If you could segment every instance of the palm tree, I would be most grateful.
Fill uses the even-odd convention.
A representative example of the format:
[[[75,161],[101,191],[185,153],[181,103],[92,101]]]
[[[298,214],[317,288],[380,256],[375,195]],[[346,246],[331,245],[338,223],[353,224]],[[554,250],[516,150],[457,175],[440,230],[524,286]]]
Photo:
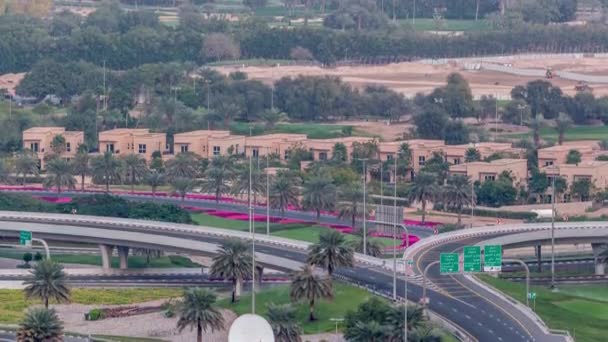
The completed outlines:
[[[346,240],[344,234],[334,230],[328,230],[321,233],[319,237],[319,242],[309,246],[307,263],[321,267],[327,270],[330,277],[332,276],[337,267],[353,267],[354,263],[354,253],[353,249]]]
[[[408,336],[408,339],[411,339],[412,341],[425,342],[438,342],[442,341],[442,338],[436,334],[433,327],[428,325],[423,325],[413,330]]]
[[[260,118],[264,123],[266,129],[270,129],[274,128],[277,123],[280,123],[286,121],[288,117],[287,114],[276,109],[270,109],[261,113]]]
[[[10,164],[5,160],[7,159],[0,159],[0,182],[5,183],[5,184],[10,182],[12,169],[11,164]]]
[[[362,203],[364,194],[360,182],[354,182],[354,183],[343,185],[338,192],[338,211],[339,209],[338,217],[341,219],[350,218],[352,227],[355,228],[356,218],[363,218],[363,212]]]
[[[537,114],[530,122],[530,126],[533,131],[533,138],[534,144],[537,149],[540,147],[540,130],[544,125],[544,118],[542,114]]]
[[[144,179],[144,183],[151,187],[151,189],[153,197],[155,196],[157,188],[162,185],[165,184],[165,175],[162,173],[156,170],[151,170],[145,175]]]
[[[205,178],[201,185],[204,192],[213,193],[215,194],[216,203],[219,203],[222,194],[230,192],[230,182],[233,180],[234,176],[232,161],[228,158],[222,156],[218,156],[213,159],[205,172]]]
[[[85,151],[81,151],[79,150],[75,156],[72,162],[73,172],[81,177],[81,191],[84,191],[84,187],[85,177],[89,174],[91,170],[90,165],[90,158],[89,154]]]
[[[50,146],[52,154],[56,157],[58,157],[63,153],[66,151],[66,140],[64,136],[60,134],[58,134],[53,137]]]
[[[290,205],[297,206],[299,203],[299,198],[298,180],[289,171],[279,171],[275,177],[270,187],[270,205],[274,208],[278,208],[281,212],[281,216],[284,217],[285,211]]]
[[[173,189],[172,194],[176,194],[180,196],[182,202],[184,201],[187,194],[189,192],[193,189],[195,185],[195,181],[185,178],[179,177],[170,181],[170,184],[172,188]]]
[[[364,241],[363,236],[364,232],[362,228],[355,230],[355,234],[358,238],[354,244],[354,248],[356,252],[361,253],[366,250],[368,255],[375,257],[381,257],[383,254],[383,246],[378,240],[370,238],[370,233],[368,230],[368,235],[365,240],[366,246],[364,250]]]
[[[569,115],[568,115],[564,113],[559,113],[559,114],[555,121],[555,129],[557,130],[558,134],[558,144],[561,145],[563,144],[565,133],[568,128],[572,125],[572,120]]]
[[[69,190],[73,190],[76,185],[76,180],[72,173],[72,164],[65,159],[57,157],[50,160],[47,164],[47,176],[44,180],[44,186],[47,190],[53,187],[53,186],[57,188],[57,192],[60,193],[63,186]]]
[[[162,257],[164,253],[163,250],[146,248],[133,248],[132,251],[133,255],[137,255],[142,256],[146,258],[146,265],[149,265],[152,259],[154,258],[158,258]]]
[[[422,223],[425,223],[426,209],[427,201],[431,199],[437,194],[438,188],[435,175],[425,172],[420,172],[415,178],[409,190],[408,198],[412,202],[417,201],[421,203],[422,207]]]
[[[26,313],[17,330],[17,341],[30,341],[34,342],[57,341],[63,341],[63,326],[55,310],[41,307],[31,307]]]
[[[336,188],[330,175],[319,175],[312,177],[303,183],[302,202],[304,209],[309,210],[314,210],[316,213],[316,222],[320,223],[320,215],[322,210],[330,211],[334,209],[336,198]]]
[[[147,171],[147,167],[145,159],[138,154],[127,154],[123,159],[123,164],[129,180],[131,187],[131,193],[134,193],[134,189],[135,183],[142,179],[146,175]]]
[[[243,241],[234,239],[230,239],[223,242],[217,255],[213,257],[212,261],[213,261],[210,271],[211,275],[231,280],[233,284],[232,291],[232,303],[236,302],[240,288],[240,285],[243,280],[252,276],[251,272],[252,266],[252,260],[248,245]]]
[[[389,327],[381,324],[374,320],[369,320],[364,322],[362,321],[357,321],[354,326],[350,331],[348,335],[348,341],[359,342],[374,342],[387,341],[389,336]]]
[[[46,308],[48,308],[49,303],[49,299],[53,299],[59,302],[65,302],[69,301],[70,295],[70,290],[67,285],[66,275],[61,264],[50,260],[42,260],[36,264],[34,268],[30,272],[33,278],[24,281],[25,288],[24,291],[27,298],[37,298],[42,299]]]
[[[301,340],[300,336],[303,332],[296,319],[296,308],[290,304],[275,305],[274,303],[269,303],[267,310],[267,317],[274,333],[275,339],[276,342],[300,342]]]
[[[390,341],[404,341],[404,321],[405,312],[403,304],[398,306],[391,306],[387,314],[386,321],[387,327],[389,327]],[[421,306],[408,305],[407,312],[407,316],[408,332],[423,326],[426,321],[423,310]]]
[[[177,306],[177,310],[179,318],[177,324],[178,329],[181,333],[187,326],[196,327],[197,333],[197,341],[202,342],[202,332],[221,330],[224,328],[224,319],[220,311],[214,305],[216,301],[216,296],[210,290],[202,288],[192,288],[184,291],[183,299]]]
[[[91,159],[91,168],[93,179],[96,183],[101,183],[105,184],[106,192],[111,192],[109,187],[111,183],[114,183],[120,180],[120,170],[122,166],[121,161],[115,158],[111,152],[107,151],[102,155],[97,156]]]
[[[17,155],[14,163],[16,175],[22,175],[22,180],[21,185],[25,185],[26,180],[26,176],[30,174],[38,175],[39,171],[39,161],[35,153],[30,150],[24,150]]]
[[[331,278],[320,275],[315,273],[313,266],[309,265],[304,265],[302,270],[294,273],[292,277],[292,282],[290,288],[290,298],[294,301],[306,300],[309,305],[309,321],[313,321],[316,319],[314,314],[315,302],[322,298],[330,299],[333,298],[333,294]]]
[[[253,203],[257,203],[257,195],[261,195],[265,193],[266,189],[266,178],[264,173],[257,168],[253,168],[251,174],[251,194],[249,191],[250,189],[249,184],[250,182],[249,167],[242,167],[237,170],[231,189],[232,195],[240,195],[247,194],[247,202],[249,202],[252,195],[253,197]]]
[[[195,178],[198,173],[199,159],[194,153],[190,152],[183,152],[178,154],[172,159],[167,162],[166,167],[166,176],[170,179],[179,177],[188,178]]]
[[[452,175],[447,179],[447,184],[444,188],[443,193],[445,204],[456,208],[458,212],[458,225],[461,225],[462,208],[467,205],[472,205],[472,198],[471,183],[469,177],[462,175]]]

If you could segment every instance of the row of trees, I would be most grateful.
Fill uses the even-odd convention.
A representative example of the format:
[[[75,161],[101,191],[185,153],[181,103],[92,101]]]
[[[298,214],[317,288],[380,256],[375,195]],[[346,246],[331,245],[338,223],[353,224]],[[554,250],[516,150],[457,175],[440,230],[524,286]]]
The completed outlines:
[[[109,3],[101,6],[84,20],[77,15],[66,12],[54,16],[50,22],[23,16],[0,16],[0,72],[28,71],[39,60],[50,58],[64,62],[81,60],[118,69],[130,68],[149,63],[180,61],[190,61],[200,63],[226,58],[270,58],[290,59],[291,50],[299,46],[308,49],[315,59],[325,64],[331,64],[347,56],[356,60],[387,62],[392,60],[422,57],[436,58],[524,52],[595,51],[605,49],[608,45],[604,27],[540,26],[517,24],[509,31],[487,31],[467,33],[459,36],[433,35],[406,29],[363,31],[343,31],[314,28],[269,28],[267,24],[254,19],[231,23],[217,19],[187,18],[195,13],[187,10],[180,11],[180,24],[175,28],[162,25],[152,11],[123,11],[118,4]],[[349,7],[354,16],[355,27],[360,25],[362,11],[367,7],[364,2]]]

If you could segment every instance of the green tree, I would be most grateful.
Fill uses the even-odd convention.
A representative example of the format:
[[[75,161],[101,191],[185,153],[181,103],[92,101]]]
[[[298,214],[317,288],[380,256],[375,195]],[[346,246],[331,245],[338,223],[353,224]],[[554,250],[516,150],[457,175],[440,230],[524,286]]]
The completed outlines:
[[[314,175],[306,180],[303,185],[302,196],[302,205],[305,210],[314,210],[316,213],[316,222],[319,223],[321,211],[331,211],[335,207],[336,195],[336,188],[330,175]]]
[[[168,179],[179,178],[177,177],[190,178],[196,178],[198,171],[199,158],[195,154],[191,152],[181,152],[176,155],[173,159],[169,160],[166,164],[166,175]]]
[[[91,173],[90,162],[90,158],[88,152],[85,150],[81,151],[80,147],[74,158],[72,162],[73,170],[74,174],[80,176],[81,180],[81,191],[84,191],[85,177]]]
[[[72,164],[65,159],[57,157],[50,160],[47,164],[47,176],[44,180],[44,187],[47,189],[51,189],[52,187],[56,187],[58,193],[61,193],[62,187],[71,190],[75,189],[76,184],[76,180],[72,173]]]
[[[402,177],[407,175],[411,170],[411,166],[412,152],[410,147],[408,143],[402,143],[399,148],[397,159],[397,175]]]
[[[444,139],[444,131],[449,121],[449,117],[445,111],[442,108],[435,105],[429,105],[420,113],[414,116],[414,123],[416,127],[416,135],[421,138],[426,139]]]
[[[270,205],[274,208],[278,208],[281,212],[281,216],[284,217],[285,211],[290,205],[294,206],[298,206],[299,202],[299,197],[298,180],[291,172],[285,171],[279,171],[270,185]]]
[[[453,175],[448,178],[447,183],[443,190],[443,198],[446,204],[456,209],[458,213],[458,225],[461,225],[462,211],[464,207],[472,204],[471,195],[472,197],[472,191],[470,179],[464,175]]]
[[[556,201],[560,198],[561,198],[563,194],[567,191],[568,187],[567,180],[563,177],[556,177],[554,183],[555,187]]]
[[[363,212],[362,203],[364,196],[362,185],[358,182],[353,182],[355,183],[346,184],[340,187],[338,193],[338,208],[339,212],[338,216],[340,219],[351,218],[351,225],[354,229],[356,218],[363,217]]]
[[[63,326],[55,310],[41,307],[32,307],[28,309],[19,325],[17,332],[17,341],[30,341],[34,342],[57,341],[63,341]]]
[[[202,342],[202,332],[224,330],[224,320],[221,312],[215,307],[216,297],[210,290],[202,288],[192,288],[184,291],[183,299],[177,306],[177,313],[179,318],[176,326],[181,333],[186,327],[196,327],[197,335],[197,342]]]
[[[333,297],[331,278],[320,275],[315,272],[312,266],[306,265],[299,271],[295,272],[292,276],[292,280],[290,288],[290,298],[294,301],[307,301],[309,306],[309,321],[315,321],[315,303],[322,298],[329,299]]]
[[[377,321],[372,320],[370,321],[360,321],[356,322],[354,326],[351,330],[349,336],[349,341],[358,342],[376,342],[385,341],[388,339],[389,329],[388,327],[377,322]]]
[[[53,299],[58,302],[68,302],[70,298],[70,290],[67,285],[67,278],[62,265],[51,260],[45,260],[38,262],[30,272],[32,278],[25,280],[24,283],[26,286],[24,290],[26,298],[30,299],[35,298],[43,300],[44,305],[48,310],[49,300]]]
[[[581,161],[582,157],[581,153],[577,150],[570,150],[567,155],[566,158],[566,164],[579,164]]]
[[[408,199],[412,202],[416,201],[421,203],[422,216],[421,220],[424,224],[426,216],[426,206],[428,201],[433,199],[436,195],[438,191],[438,187],[436,181],[436,176],[430,173],[426,172],[420,172],[414,179],[412,184],[409,190]]]
[[[91,172],[93,177],[93,181],[99,184],[100,183],[105,184],[106,192],[110,192],[110,184],[120,181],[122,164],[121,161],[114,157],[114,155],[110,152],[106,152],[102,155],[96,156],[91,159]]]
[[[213,257],[213,261],[210,271],[211,275],[232,281],[232,303],[236,302],[242,281],[252,276],[251,270],[252,268],[252,260],[248,245],[243,241],[234,239],[230,239],[223,242],[217,255]]]
[[[29,268],[29,262],[31,262],[33,258],[33,254],[28,252],[23,254],[22,259],[24,262],[27,268]]]
[[[505,205],[509,205],[514,203],[517,197],[517,189],[513,186],[512,182],[505,179],[500,179],[491,181],[493,180],[484,181],[476,190],[476,199],[479,204],[494,207],[499,207]]]
[[[251,171],[251,194],[250,191],[250,176],[249,163],[244,163],[241,167],[237,169],[236,174],[232,183],[231,190],[232,194],[239,195],[247,194],[247,202],[249,203],[251,197],[253,196],[253,204],[257,203],[257,195],[265,195],[266,189],[266,174],[254,166]]]
[[[537,169],[532,170],[530,179],[528,183],[528,189],[530,193],[536,195],[540,195],[544,194],[550,185],[549,180],[545,172],[539,172]]]
[[[170,183],[172,190],[172,194],[175,194],[179,196],[182,202],[184,201],[186,196],[194,187],[196,183],[192,179],[178,177],[171,180]]]
[[[540,146],[540,132],[541,128],[545,125],[545,121],[542,115],[538,113],[538,115],[532,118],[529,125],[533,132],[533,139],[535,148],[538,149]]]
[[[288,342],[299,341],[301,340],[300,336],[303,332],[296,318],[296,307],[290,304],[275,305],[274,303],[269,303],[267,307],[267,316],[275,337],[275,342]]]
[[[153,197],[156,195],[156,191],[158,187],[164,185],[165,183],[165,175],[157,170],[155,169],[150,169],[144,177],[144,183],[149,186],[151,187],[151,189]]]
[[[371,237],[371,232],[368,231],[366,239],[363,239],[364,232],[363,229],[357,229],[354,233],[355,236],[357,236],[357,240],[353,243],[355,251],[358,253],[362,253],[366,251],[368,255],[375,257],[381,257],[383,254],[383,247],[381,243],[377,240]],[[364,244],[366,245],[364,249]]]
[[[234,179],[234,174],[232,162],[229,158],[221,156],[216,156],[211,162],[205,173],[205,177],[201,185],[203,191],[215,194],[216,203],[218,203],[223,193],[229,193],[231,181]]]
[[[269,130],[273,129],[276,125],[276,124],[284,122],[287,120],[287,114],[276,109],[270,109],[261,113],[260,118],[264,124],[266,129]]]
[[[437,184],[443,185],[448,175],[449,171],[450,165],[445,159],[444,155],[440,152],[433,152],[431,158],[427,159],[424,166],[421,170],[421,172],[429,173],[435,175]]]
[[[573,181],[570,188],[570,191],[573,196],[578,197],[580,201],[584,201],[588,200],[593,189],[593,184],[589,178],[581,178]]]
[[[354,263],[354,251],[353,249],[346,240],[344,234],[334,230],[326,230],[321,233],[319,237],[319,242],[309,246],[307,263],[321,267],[327,271],[331,278],[337,267],[353,267]]]
[[[59,134],[54,136],[52,140],[50,145],[52,154],[56,156],[59,156],[66,151],[66,140],[64,136]]]
[[[346,146],[342,143],[337,143],[333,146],[332,151],[332,161],[334,161],[338,163],[344,163],[348,159],[347,150]]]
[[[481,159],[481,155],[479,151],[476,148],[472,147],[468,149],[467,149],[465,153],[465,162],[471,162],[480,161]]]
[[[15,171],[17,175],[22,175],[22,180],[21,185],[25,185],[26,180],[26,176],[31,174],[35,175],[39,175],[39,161],[35,153],[30,150],[24,150],[17,154],[15,159],[14,164]]]
[[[563,143],[565,134],[568,128],[570,128],[572,124],[572,119],[567,114],[563,113],[559,113],[559,114],[555,121],[555,129],[557,130],[558,136],[558,145],[562,145]]]
[[[145,159],[138,154],[129,154],[124,157],[122,162],[124,166],[131,188],[131,193],[134,193],[134,186],[146,175],[148,170]]]
[[[154,258],[156,259],[162,257],[164,253],[163,251],[158,249],[142,248],[133,248],[132,251],[133,255],[137,255],[142,256],[146,258],[146,265],[149,266],[152,259]]]
[[[469,143],[469,127],[460,119],[448,121],[444,128],[443,139],[447,145],[459,145]]]

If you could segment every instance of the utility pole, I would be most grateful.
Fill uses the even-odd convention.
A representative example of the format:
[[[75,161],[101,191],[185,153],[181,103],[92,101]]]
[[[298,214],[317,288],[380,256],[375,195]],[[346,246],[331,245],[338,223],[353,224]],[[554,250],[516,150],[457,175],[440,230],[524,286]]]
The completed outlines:
[[[494,137],[494,141],[497,141],[498,125],[498,95],[496,92],[495,103],[495,128]]]
[[[270,234],[270,210],[269,189],[270,185],[269,170],[269,152],[267,148],[266,163],[266,216],[267,222],[266,228],[266,232],[269,237]]]
[[[552,204],[551,227],[551,286],[550,286],[552,290],[557,290],[555,283],[555,242],[554,238],[555,218],[555,193],[556,195],[555,186],[555,182],[556,174],[554,174],[552,178]]]
[[[471,228],[473,227],[474,215],[475,197],[474,186],[474,182],[472,178],[471,180]]]
[[[394,160],[394,177],[393,210],[393,245],[396,241],[397,221],[397,168],[398,164],[397,155],[396,153]],[[397,265],[396,258],[397,258],[396,253],[397,246],[393,246],[393,300],[396,301],[397,299],[397,292],[396,288],[397,283],[396,270]]]
[[[207,110],[210,111],[210,80],[206,79],[205,80],[207,91]]]
[[[252,198],[251,194],[252,190],[252,157],[250,154],[249,161],[249,226],[251,235],[252,245],[252,276],[251,289],[252,295],[251,308],[252,314],[255,314],[255,285],[256,279],[255,275],[256,271],[255,260],[255,230],[253,213]]]
[[[366,166],[366,162],[369,158],[361,158],[363,159],[358,159],[362,161],[363,161],[363,254],[367,256],[367,227],[366,223],[367,219],[366,204],[366,183],[367,177]]]

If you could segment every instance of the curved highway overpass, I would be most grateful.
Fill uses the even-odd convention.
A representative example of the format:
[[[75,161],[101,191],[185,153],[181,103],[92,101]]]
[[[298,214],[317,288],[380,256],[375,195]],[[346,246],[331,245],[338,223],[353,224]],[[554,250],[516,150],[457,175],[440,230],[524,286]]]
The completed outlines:
[[[109,244],[133,247],[158,248],[182,253],[199,254],[215,253],[219,243],[227,238],[251,239],[248,233],[206,227],[138,220],[69,215],[10,212],[0,212],[0,234],[7,236],[16,236],[21,229],[33,230],[35,236],[52,240]],[[472,277],[463,275],[443,276],[438,274],[438,269],[431,266],[429,276],[432,283],[427,294],[430,310],[467,332],[465,339],[480,341],[567,341],[566,337],[550,333],[539,318],[528,309],[478,282]],[[548,231],[550,224],[521,224],[469,229],[442,234],[421,240],[407,251],[405,257],[415,261],[414,274],[410,279],[407,296],[410,301],[418,302],[422,297],[422,270],[430,263],[437,260],[439,252],[458,251],[465,245],[473,245],[492,238],[528,232]],[[291,270],[299,268],[305,260],[308,243],[257,234],[256,258],[262,263],[276,269]],[[357,254],[355,268],[337,270],[336,276],[384,294],[392,293],[392,270],[390,262]],[[603,235],[608,223],[601,222],[560,224],[556,225],[557,231],[571,231],[573,235],[584,231],[593,231]],[[401,275],[397,283],[402,294],[405,283]]]

